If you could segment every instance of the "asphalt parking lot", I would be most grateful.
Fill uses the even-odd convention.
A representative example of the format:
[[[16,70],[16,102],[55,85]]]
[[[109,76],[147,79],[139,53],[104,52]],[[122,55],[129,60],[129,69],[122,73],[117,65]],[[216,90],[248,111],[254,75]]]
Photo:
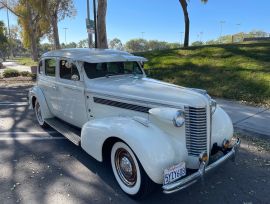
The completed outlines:
[[[52,129],[42,130],[37,123],[33,111],[29,110],[27,104],[27,92],[30,86],[14,86],[10,87],[0,87],[0,203],[91,203],[270,203],[270,152],[253,141],[244,140],[236,163],[229,162],[221,168],[206,178],[204,184],[198,183],[180,192],[174,194],[168,195],[163,194],[161,190],[157,189],[153,194],[141,201],[134,201],[122,193],[112,174],[110,167],[105,164],[98,162],[85,153],[81,148],[77,147],[57,133]]]

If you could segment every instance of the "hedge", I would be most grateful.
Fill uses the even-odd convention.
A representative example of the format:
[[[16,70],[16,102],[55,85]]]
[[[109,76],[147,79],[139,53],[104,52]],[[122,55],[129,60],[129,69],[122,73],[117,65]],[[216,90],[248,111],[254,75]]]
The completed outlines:
[[[20,76],[20,72],[18,70],[12,69],[5,69],[3,73],[3,77],[6,78],[16,77]]]

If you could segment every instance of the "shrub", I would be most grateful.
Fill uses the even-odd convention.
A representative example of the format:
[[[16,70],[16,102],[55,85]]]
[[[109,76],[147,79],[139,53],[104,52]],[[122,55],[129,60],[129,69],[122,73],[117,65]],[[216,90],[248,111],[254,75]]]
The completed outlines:
[[[37,76],[38,75],[33,73],[31,74],[32,80],[36,80]]]
[[[19,73],[21,74],[20,75],[24,77],[32,77],[31,73],[27,71],[23,71]]]
[[[5,71],[4,69],[3,76],[4,78],[17,77],[20,75],[19,71],[14,69],[6,69]]]

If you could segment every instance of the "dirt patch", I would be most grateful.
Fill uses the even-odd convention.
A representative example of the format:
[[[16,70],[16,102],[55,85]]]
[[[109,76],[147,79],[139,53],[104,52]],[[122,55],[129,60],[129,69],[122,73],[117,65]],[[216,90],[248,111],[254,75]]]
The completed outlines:
[[[6,87],[22,85],[33,85],[35,84],[35,80],[32,79],[32,77],[26,77],[18,76],[20,77],[6,78],[0,78],[0,87]]]

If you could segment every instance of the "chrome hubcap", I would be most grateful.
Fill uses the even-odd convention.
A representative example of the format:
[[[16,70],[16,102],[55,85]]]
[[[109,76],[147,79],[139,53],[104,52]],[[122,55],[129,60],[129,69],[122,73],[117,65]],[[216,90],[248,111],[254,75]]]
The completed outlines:
[[[131,187],[135,185],[136,183],[137,178],[137,174],[136,167],[131,155],[130,156],[129,152],[122,148],[121,148],[117,150],[115,154],[115,164],[117,172],[119,176],[122,181],[126,186]]]

